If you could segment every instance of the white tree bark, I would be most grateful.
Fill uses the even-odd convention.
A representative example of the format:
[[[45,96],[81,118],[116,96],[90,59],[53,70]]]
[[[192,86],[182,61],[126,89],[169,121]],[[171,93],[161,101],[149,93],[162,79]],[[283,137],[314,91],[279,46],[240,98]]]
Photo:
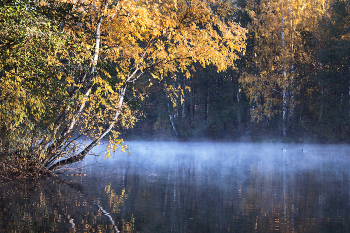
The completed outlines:
[[[283,11],[283,5],[282,0],[280,0],[281,23],[281,29],[282,49],[282,68],[283,78],[282,97],[282,127],[283,137],[286,137],[287,133],[287,107],[288,103],[287,96],[288,98],[287,89],[287,77],[285,65],[285,21]]]

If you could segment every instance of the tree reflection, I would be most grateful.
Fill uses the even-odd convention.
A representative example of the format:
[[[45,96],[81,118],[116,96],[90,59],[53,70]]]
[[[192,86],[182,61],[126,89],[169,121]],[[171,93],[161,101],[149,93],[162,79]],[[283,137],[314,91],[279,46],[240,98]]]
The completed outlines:
[[[56,232],[119,232],[113,218],[106,209],[116,213],[123,204],[128,195],[125,190],[118,196],[111,187],[107,184],[104,189],[109,199],[110,205],[104,209],[97,199],[87,192],[82,184],[71,180],[55,179],[49,179],[45,180],[19,183],[7,183],[1,184],[1,193],[0,206],[2,211],[0,213],[0,227],[3,232]],[[127,225],[128,221],[121,219],[119,224]]]
[[[344,152],[335,153],[329,158],[321,152],[305,154],[297,152],[288,152],[266,156],[259,153],[244,154],[221,150],[211,158],[200,150],[174,153],[164,150],[151,150],[143,155],[135,153],[134,157],[125,157],[106,164],[98,175],[95,167],[86,171],[87,176],[79,177],[72,176],[62,179],[55,178],[35,182],[21,183],[2,183],[0,190],[0,228],[5,231],[19,231],[49,232],[54,231],[73,232],[216,232],[350,232],[350,183],[348,155]]]

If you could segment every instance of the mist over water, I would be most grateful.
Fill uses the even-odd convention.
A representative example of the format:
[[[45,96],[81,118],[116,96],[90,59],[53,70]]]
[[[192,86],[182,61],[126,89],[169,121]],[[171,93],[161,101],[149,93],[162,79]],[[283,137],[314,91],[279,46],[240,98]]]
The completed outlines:
[[[349,228],[349,167],[349,157],[350,147],[343,145],[256,144],[236,143],[210,143],[206,142],[194,143],[160,142],[129,142],[130,154],[117,152],[115,158],[105,159],[106,163],[104,172],[117,179],[132,190],[138,189],[141,195],[135,197],[136,201],[135,205],[149,206],[148,214],[157,213],[163,216],[159,222],[165,232],[175,229],[184,232],[215,232],[219,231],[256,232],[270,232],[275,230],[285,232],[319,232],[319,230],[326,232],[342,231]],[[182,216],[182,221],[175,219]],[[198,225],[202,227],[197,229]]]
[[[74,174],[54,180],[47,179],[44,184],[35,184],[37,192],[30,188],[17,189],[15,185],[6,184],[6,190],[1,188],[0,202],[3,210],[0,222],[1,229],[13,229],[14,225],[7,222],[12,219],[20,219],[24,212],[32,217],[32,222],[22,221],[25,229],[38,230],[34,226],[45,225],[55,229],[65,230],[74,228],[76,232],[99,230],[105,232],[200,232],[350,232],[350,226],[350,147],[346,145],[257,144],[242,143],[192,142],[126,142],[131,153],[118,151],[109,158],[104,156],[105,145],[98,146],[94,152],[102,156],[88,156],[80,165],[82,170],[71,170]],[[43,209],[46,209],[45,215],[40,215]],[[31,203],[27,209],[24,203]],[[34,204],[38,208],[28,208]]]
[[[263,173],[270,172],[287,172],[291,175],[300,172],[305,172],[309,170],[319,170],[327,166],[333,165],[335,169],[348,166],[350,155],[350,146],[344,145],[328,145],[274,144],[235,143],[199,142],[190,143],[174,142],[126,142],[130,149],[130,155],[126,152],[117,151],[111,158],[106,158],[103,154],[105,147],[103,145],[95,149],[102,155],[101,157],[91,156],[85,160],[85,165],[93,164],[97,162],[102,164],[103,168],[102,172],[111,174],[125,168],[127,162],[128,167],[132,165],[139,168],[135,171],[143,175],[143,172],[150,172],[155,173],[170,169],[175,170],[181,167],[185,170],[189,169],[193,172],[200,174],[207,171],[209,169],[221,176],[231,175],[233,173],[242,179],[246,178],[247,171],[255,170]],[[172,174],[178,176],[182,174]]]

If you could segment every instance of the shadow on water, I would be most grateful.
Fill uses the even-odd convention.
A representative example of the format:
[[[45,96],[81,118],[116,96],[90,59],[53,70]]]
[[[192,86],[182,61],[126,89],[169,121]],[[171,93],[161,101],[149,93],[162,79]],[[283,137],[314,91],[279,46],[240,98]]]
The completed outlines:
[[[6,232],[53,232],[224,232],[350,232],[350,147],[344,145],[332,146],[321,145],[263,144],[204,143],[129,142],[130,154],[117,152],[110,158],[90,156],[83,161],[80,176],[70,175],[33,182],[21,183],[8,182],[0,184],[0,229]],[[102,148],[95,148],[98,153]]]

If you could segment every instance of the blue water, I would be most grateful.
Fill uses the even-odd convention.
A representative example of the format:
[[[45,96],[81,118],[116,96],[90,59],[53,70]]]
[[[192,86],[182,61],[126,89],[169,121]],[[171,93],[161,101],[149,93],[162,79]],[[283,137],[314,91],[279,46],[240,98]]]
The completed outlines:
[[[200,142],[196,143],[176,142],[128,142],[130,154],[117,151],[110,157],[104,156],[104,146],[97,147],[94,152],[102,156],[88,156],[83,162],[68,168],[65,175],[34,182],[8,182],[0,184],[0,228],[5,232],[52,232],[194,232],[350,232],[350,147],[345,145],[256,144]]]

